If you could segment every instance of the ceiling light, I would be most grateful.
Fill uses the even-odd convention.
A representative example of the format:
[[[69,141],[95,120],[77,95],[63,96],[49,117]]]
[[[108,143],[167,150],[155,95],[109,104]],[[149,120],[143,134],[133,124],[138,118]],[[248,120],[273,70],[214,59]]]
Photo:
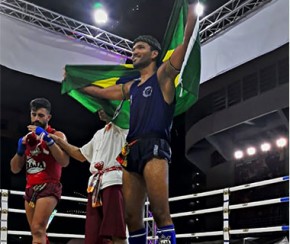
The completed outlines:
[[[95,9],[94,12],[94,19],[97,24],[105,24],[107,22],[108,18],[108,16],[105,10],[103,9],[102,9],[98,8],[100,9]]]
[[[256,148],[252,147],[248,147],[250,148],[247,148],[247,154],[250,156],[254,155],[256,152]]]
[[[287,144],[287,142],[286,138],[279,138],[278,140],[277,138],[276,145],[281,148],[286,146]]]
[[[270,143],[264,143],[262,144],[261,145],[261,149],[263,152],[267,152],[268,151],[272,148],[271,147]]]
[[[239,150],[235,152],[234,155],[235,159],[241,159],[244,155],[244,153],[240,150]]]

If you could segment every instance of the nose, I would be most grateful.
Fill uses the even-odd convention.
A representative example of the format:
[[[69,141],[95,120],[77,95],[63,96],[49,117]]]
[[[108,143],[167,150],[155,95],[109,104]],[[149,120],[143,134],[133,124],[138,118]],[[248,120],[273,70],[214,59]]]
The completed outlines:
[[[138,49],[136,48],[134,48],[132,52],[132,58],[135,57],[138,53]]]

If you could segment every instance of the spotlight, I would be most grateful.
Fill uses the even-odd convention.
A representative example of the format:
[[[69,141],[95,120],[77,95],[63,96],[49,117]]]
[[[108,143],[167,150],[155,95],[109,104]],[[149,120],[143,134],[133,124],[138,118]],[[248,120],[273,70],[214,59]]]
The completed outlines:
[[[247,154],[250,156],[254,155],[256,152],[256,148],[252,147],[248,147],[250,148],[247,148]]]
[[[235,152],[234,155],[235,159],[239,159],[243,158],[244,154],[241,150],[239,150]]]
[[[108,18],[106,11],[104,9],[98,8],[99,9],[95,9],[94,12],[94,18],[96,23],[99,24],[105,24],[107,22]]]
[[[271,147],[270,143],[264,143],[262,144],[261,145],[261,149],[263,152],[267,152],[268,151],[272,148]]]
[[[197,3],[195,10],[197,15],[200,16],[202,16],[204,11],[204,5],[200,3]]]
[[[276,140],[276,145],[281,148],[285,147],[287,144],[287,142],[286,138],[280,137],[282,138],[280,138]]]

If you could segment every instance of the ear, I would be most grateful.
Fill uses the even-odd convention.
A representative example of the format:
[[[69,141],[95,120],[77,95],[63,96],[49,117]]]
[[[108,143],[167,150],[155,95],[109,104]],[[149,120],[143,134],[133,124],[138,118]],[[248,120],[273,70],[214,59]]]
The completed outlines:
[[[51,119],[52,115],[50,113],[48,116],[48,121]]]
[[[153,50],[151,55],[152,59],[156,59],[159,53],[157,50]]]

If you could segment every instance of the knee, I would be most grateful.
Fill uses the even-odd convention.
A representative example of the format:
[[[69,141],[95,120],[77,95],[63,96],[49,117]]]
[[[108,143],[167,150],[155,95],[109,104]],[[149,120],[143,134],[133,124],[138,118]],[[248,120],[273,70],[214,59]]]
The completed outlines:
[[[143,218],[138,216],[131,213],[126,213],[125,216],[125,222],[127,225],[130,232],[133,228],[134,230],[143,228],[144,224],[143,222]]]
[[[162,226],[166,225],[171,222],[171,219],[169,211],[164,210],[161,208],[153,208],[152,210],[152,214],[155,221],[157,225],[158,226]]]
[[[132,225],[133,221],[134,223],[134,218],[136,218],[134,215],[126,212],[125,217],[125,222],[128,226]]]
[[[46,233],[46,229],[44,225],[40,224],[32,224],[31,227],[31,232],[33,236],[37,236],[40,237],[45,235]]]

